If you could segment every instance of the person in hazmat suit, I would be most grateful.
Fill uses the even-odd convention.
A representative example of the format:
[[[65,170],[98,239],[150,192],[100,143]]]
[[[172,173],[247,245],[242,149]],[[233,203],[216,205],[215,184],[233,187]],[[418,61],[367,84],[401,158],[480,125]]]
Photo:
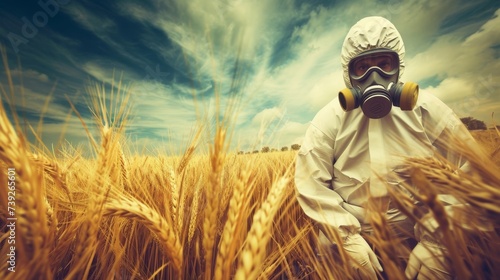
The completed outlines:
[[[343,240],[344,249],[362,267],[364,275],[371,279],[377,279],[377,270],[382,272],[382,267],[372,249],[361,234],[370,233],[371,227],[365,216],[364,205],[369,196],[387,198],[387,186],[400,184],[388,174],[394,173],[405,157],[430,157],[438,153],[451,160],[453,154],[444,144],[446,135],[461,135],[468,140],[475,142],[461,121],[448,106],[431,94],[420,93],[417,83],[400,81],[405,68],[404,58],[405,48],[400,34],[392,23],[381,17],[368,17],[360,20],[349,31],[344,41],[341,52],[341,62],[346,88],[340,91],[338,96],[320,110],[315,116],[307,130],[296,160],[295,182],[298,201],[305,214],[318,224],[336,229]],[[407,278],[452,279],[450,274],[435,254],[418,243],[411,254],[405,273]],[[414,223],[388,201],[386,216],[391,226],[413,232]],[[320,232],[320,242],[331,244],[332,240],[323,239]],[[449,204],[455,203],[451,196]],[[422,241],[418,235],[414,239]]]

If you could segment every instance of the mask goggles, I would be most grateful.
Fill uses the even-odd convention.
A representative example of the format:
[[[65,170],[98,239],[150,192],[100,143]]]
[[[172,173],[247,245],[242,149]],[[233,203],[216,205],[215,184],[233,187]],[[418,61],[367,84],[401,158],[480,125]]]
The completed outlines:
[[[387,78],[392,78],[390,77],[396,76],[396,81],[399,73],[399,57],[397,53],[390,51],[386,49],[377,49],[370,51],[366,52],[359,56],[351,60],[349,64],[349,74],[351,81],[353,85],[357,82],[361,82],[365,80],[374,70],[379,70],[381,74]]]

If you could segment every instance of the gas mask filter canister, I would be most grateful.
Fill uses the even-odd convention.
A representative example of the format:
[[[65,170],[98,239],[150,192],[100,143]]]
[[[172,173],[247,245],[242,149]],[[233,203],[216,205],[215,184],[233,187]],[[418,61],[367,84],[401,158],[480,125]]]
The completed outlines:
[[[398,82],[399,70],[399,57],[394,51],[386,49],[376,49],[363,53],[349,62],[349,74],[353,88],[348,88],[342,89],[339,93],[339,101],[344,111],[350,111],[356,108],[360,107],[365,115],[370,118],[377,119],[386,116],[391,110],[393,105],[401,108],[401,110],[412,110],[415,106],[418,96],[419,86],[413,82],[408,82],[404,83]]]

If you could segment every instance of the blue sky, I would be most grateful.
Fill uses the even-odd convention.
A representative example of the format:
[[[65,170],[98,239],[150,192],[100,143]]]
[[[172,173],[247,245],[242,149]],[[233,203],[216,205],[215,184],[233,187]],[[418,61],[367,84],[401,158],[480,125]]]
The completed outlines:
[[[350,27],[364,16],[380,15],[392,21],[401,33],[406,47],[406,68],[402,80],[419,82],[421,90],[438,96],[461,117],[471,116],[489,123],[500,124],[500,1],[433,1],[429,0],[407,1],[337,1],[317,0],[313,1],[283,0],[254,1],[244,0],[90,1],[63,0],[17,1],[7,0],[0,3],[0,41],[7,51],[10,71],[13,75],[18,114],[36,128],[47,95],[53,91],[51,102],[46,110],[42,137],[47,147],[54,147],[64,129],[66,140],[74,145],[88,141],[80,122],[74,113],[68,120],[69,105],[66,96],[72,101],[87,123],[92,123],[86,88],[96,82],[109,84],[120,79],[132,89],[132,114],[127,130],[128,145],[136,149],[147,148],[150,152],[165,146],[167,150],[180,151],[186,146],[201,115],[210,118],[215,114],[215,91],[220,95],[222,109],[237,99],[239,104],[234,115],[233,148],[248,151],[267,146],[278,148],[300,142],[309,122],[320,108],[333,99],[344,86],[340,63],[341,45]],[[0,80],[3,87],[7,88],[5,69],[1,68]],[[206,136],[201,143],[211,143]],[[21,102],[21,91],[25,98]]]

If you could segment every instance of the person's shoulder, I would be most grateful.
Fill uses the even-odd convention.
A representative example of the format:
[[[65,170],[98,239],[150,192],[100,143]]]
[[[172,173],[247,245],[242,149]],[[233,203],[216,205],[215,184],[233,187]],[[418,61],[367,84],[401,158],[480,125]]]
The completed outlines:
[[[444,113],[451,110],[449,106],[445,104],[442,100],[432,93],[427,91],[420,91],[416,107],[421,107],[429,111],[441,110],[443,114]]]
[[[329,102],[319,110],[313,119],[311,123],[313,125],[324,133],[332,137],[332,136],[338,128],[345,113],[340,105],[338,98],[335,98]]]
[[[426,90],[419,89],[419,100],[428,101],[433,101],[437,100],[441,101],[442,100],[430,91]]]

